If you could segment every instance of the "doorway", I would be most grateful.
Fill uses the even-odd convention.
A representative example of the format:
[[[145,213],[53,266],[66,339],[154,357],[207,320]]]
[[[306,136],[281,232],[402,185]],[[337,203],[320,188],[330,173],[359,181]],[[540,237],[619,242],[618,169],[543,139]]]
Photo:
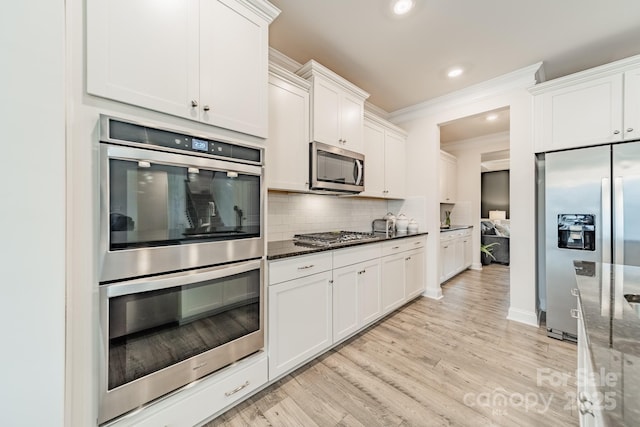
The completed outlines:
[[[448,183],[443,185],[442,179],[455,179],[455,197],[446,203],[441,197],[440,204],[441,222],[445,221],[448,213],[451,224],[473,226],[471,236],[471,261],[466,263],[466,268],[482,270],[481,249],[484,231],[495,233],[493,239],[502,238],[500,242],[490,242],[494,251],[500,248],[500,263],[508,266],[510,249],[509,240],[509,210],[503,205],[493,205],[492,212],[483,213],[483,197],[482,181],[483,173],[501,172],[503,179],[506,171],[507,195],[510,164],[510,110],[508,106],[440,124],[440,148],[442,156],[455,159],[456,169],[455,174],[444,175],[445,168],[441,167],[441,193]]]

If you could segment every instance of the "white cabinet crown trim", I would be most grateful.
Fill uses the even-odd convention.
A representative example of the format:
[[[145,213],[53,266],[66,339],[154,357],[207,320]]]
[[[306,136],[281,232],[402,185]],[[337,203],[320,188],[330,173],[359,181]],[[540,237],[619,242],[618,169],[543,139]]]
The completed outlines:
[[[310,60],[295,73],[305,79],[311,78],[314,74],[322,76],[337,84],[342,88],[350,92],[363,100],[367,99],[370,95],[369,93],[361,89],[334,72],[313,60]]]
[[[257,14],[270,23],[281,13],[281,10],[269,2],[262,0],[235,0],[239,3],[243,4]]]
[[[281,66],[273,62],[269,62],[269,73],[284,80],[289,83],[302,89],[307,91],[310,90],[311,86],[310,82],[300,77],[292,72]]]
[[[586,70],[538,84],[529,89],[530,93],[535,95],[558,89],[572,86],[581,83],[590,81],[598,77],[603,77],[621,73],[634,68],[640,65],[640,55],[630,57]]]
[[[394,124],[370,111],[364,110],[364,116],[365,120],[369,120],[394,132],[404,137],[408,137],[408,132]]]

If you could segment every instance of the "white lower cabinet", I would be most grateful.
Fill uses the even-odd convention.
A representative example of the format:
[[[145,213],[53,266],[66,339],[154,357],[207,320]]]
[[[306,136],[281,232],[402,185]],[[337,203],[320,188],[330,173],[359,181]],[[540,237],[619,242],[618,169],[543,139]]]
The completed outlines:
[[[439,270],[439,275],[440,283],[443,283],[471,266],[472,262],[472,228],[450,231],[440,233]]]
[[[382,308],[383,314],[389,313],[404,303],[405,299],[405,257],[403,253],[397,253],[399,254],[389,255],[382,258]]]
[[[332,271],[323,272],[269,286],[268,297],[268,311],[269,379],[273,379],[320,353],[332,344],[332,291],[331,287]]]
[[[405,287],[406,299],[409,300],[422,294],[425,288],[425,253],[424,249],[414,249],[406,254],[405,261]]]
[[[333,345],[353,335],[365,327],[423,292],[425,285],[425,237],[413,237],[382,243],[373,243],[269,262],[268,311],[268,328],[269,380],[273,380],[287,373],[325,351]]]
[[[366,247],[356,249],[356,254],[343,254],[339,251],[334,252],[334,265],[340,265],[341,261],[347,262],[348,258],[359,255],[364,258],[370,257],[372,252],[377,255],[374,259],[370,259],[359,263],[333,269],[333,341],[338,342],[380,317],[381,312],[380,295],[380,245],[372,245],[372,249]]]

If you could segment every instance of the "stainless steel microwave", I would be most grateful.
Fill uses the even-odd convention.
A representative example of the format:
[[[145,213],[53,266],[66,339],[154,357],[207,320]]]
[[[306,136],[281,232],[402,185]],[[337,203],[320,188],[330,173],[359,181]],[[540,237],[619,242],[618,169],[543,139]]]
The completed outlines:
[[[309,184],[310,190],[314,190],[347,193],[355,194],[364,191],[364,155],[362,154],[319,142],[310,142],[310,175]]]

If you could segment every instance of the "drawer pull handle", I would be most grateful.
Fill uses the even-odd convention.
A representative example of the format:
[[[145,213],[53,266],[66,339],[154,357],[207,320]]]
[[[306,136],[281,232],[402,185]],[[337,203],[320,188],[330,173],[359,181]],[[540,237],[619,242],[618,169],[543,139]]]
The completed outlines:
[[[225,396],[228,397],[229,397],[245,388],[249,386],[249,381],[246,381],[245,383],[239,386],[233,390],[228,392],[225,392]]]
[[[579,295],[579,290],[576,288],[572,288],[571,291],[571,295],[575,297],[578,297]]]
[[[298,266],[298,270],[305,270],[311,268],[312,268],[316,265],[313,264],[308,265],[299,267]]]
[[[399,246],[395,246],[391,248],[394,250],[399,249]]]
[[[423,242],[415,242],[414,245],[419,245]]]
[[[571,309],[570,311],[571,317],[576,319],[580,319],[579,311],[576,309]]]

